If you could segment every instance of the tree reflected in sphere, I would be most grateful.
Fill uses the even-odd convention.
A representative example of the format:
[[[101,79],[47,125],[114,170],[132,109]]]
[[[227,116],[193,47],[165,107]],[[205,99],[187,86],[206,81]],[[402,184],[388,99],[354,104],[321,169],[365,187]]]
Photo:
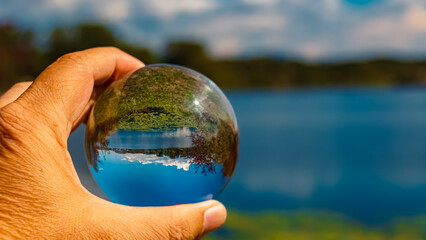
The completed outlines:
[[[89,165],[94,178],[104,192],[113,202],[133,206],[161,206],[197,202],[210,199],[218,195],[228,184],[236,166],[238,151],[238,128],[235,115],[231,105],[221,90],[208,78],[190,69],[174,65],[157,64],[144,67],[118,81],[113,82],[98,99],[89,117],[86,130],[86,149]]]

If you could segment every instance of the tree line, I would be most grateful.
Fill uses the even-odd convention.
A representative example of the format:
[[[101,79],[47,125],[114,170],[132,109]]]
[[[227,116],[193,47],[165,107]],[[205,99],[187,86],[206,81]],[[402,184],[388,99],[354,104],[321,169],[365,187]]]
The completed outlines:
[[[56,28],[51,32],[46,46],[40,46],[35,42],[36,37],[35,32],[22,30],[11,24],[0,24],[0,92],[4,91],[11,87],[16,82],[32,80],[48,65],[64,54],[71,52],[99,46],[115,46],[142,60],[145,64],[158,63],[172,63],[188,67],[198,71],[210,78],[223,89],[251,89],[255,88],[278,89],[305,87],[338,86],[384,86],[407,85],[423,85],[426,81],[426,60],[418,61],[401,61],[389,59],[377,59],[365,61],[325,64],[311,64],[268,57],[245,59],[217,59],[210,56],[203,46],[196,42],[172,42],[168,43],[163,54],[158,54],[143,46],[139,46],[127,43],[116,37],[111,30],[100,24],[83,24],[67,28]]]

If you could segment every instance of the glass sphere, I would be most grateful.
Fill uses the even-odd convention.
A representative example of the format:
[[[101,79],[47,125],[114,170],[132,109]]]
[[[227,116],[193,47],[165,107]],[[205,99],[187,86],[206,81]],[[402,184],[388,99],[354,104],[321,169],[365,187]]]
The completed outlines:
[[[197,202],[214,198],[226,187],[235,169],[238,151],[238,128],[233,108],[221,90],[209,79],[196,71],[180,66],[164,64],[155,64],[141,68],[128,76],[111,84],[98,99],[89,117],[86,130],[86,149],[89,165],[94,178],[102,190],[113,202],[133,206],[161,206]]]

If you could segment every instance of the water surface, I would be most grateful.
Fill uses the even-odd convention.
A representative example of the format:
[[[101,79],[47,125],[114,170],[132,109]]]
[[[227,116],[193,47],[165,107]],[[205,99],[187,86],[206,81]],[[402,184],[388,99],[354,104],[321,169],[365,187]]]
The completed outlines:
[[[339,213],[366,224],[375,224],[388,221],[399,216],[412,216],[426,212],[426,89],[358,89],[354,90],[330,89],[317,90],[228,92],[227,95],[235,110],[240,128],[240,153],[236,170],[229,185],[219,198],[232,210],[245,212],[322,210]],[[89,189],[95,189],[84,163],[84,150],[83,146],[84,130],[80,129],[70,138],[70,149],[77,168],[83,181]]]

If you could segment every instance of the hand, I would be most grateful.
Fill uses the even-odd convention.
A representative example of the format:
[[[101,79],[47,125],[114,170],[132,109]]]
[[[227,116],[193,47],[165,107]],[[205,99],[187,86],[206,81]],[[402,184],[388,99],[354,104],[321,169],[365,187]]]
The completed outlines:
[[[67,148],[67,139],[72,130],[84,121],[96,98],[108,84],[129,72],[142,67],[143,63],[117,49],[108,47],[91,49],[66,55],[60,58],[41,73],[35,81],[17,84],[0,98],[0,239],[174,239],[195,239],[225,223],[226,211],[223,205],[213,200],[195,204],[178,205],[167,207],[132,207],[115,204],[96,197],[86,190],[80,183]]]

